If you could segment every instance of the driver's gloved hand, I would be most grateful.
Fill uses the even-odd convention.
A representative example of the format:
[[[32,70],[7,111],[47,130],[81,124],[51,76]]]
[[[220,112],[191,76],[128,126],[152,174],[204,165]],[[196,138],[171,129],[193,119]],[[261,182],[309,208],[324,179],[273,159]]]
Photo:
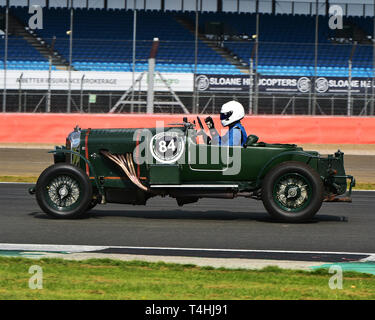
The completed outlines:
[[[206,118],[205,121],[206,124],[209,130],[216,128],[214,127],[214,123],[213,120],[210,116]]]
[[[201,136],[205,135],[205,132],[202,130],[201,130],[197,132],[196,135],[197,136],[203,135]]]

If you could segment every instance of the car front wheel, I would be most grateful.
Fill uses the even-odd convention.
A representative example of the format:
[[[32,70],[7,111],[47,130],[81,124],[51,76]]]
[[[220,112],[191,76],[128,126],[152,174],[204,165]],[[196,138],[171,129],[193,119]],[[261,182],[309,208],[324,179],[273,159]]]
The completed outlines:
[[[92,200],[92,194],[93,192],[91,183],[88,177],[80,168],[64,163],[58,163],[47,168],[40,176],[36,185],[36,198],[39,205],[42,210],[49,215],[56,218],[77,218],[87,211]]]

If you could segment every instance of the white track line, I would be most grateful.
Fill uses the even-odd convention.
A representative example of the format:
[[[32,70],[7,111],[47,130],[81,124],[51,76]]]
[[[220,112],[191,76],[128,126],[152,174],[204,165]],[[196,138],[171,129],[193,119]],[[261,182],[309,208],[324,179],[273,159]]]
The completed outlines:
[[[101,250],[109,248],[108,246],[97,246],[75,245],[68,245],[34,244],[16,244],[0,243],[0,250],[13,251],[34,251],[57,252],[88,252]]]
[[[375,254],[371,255],[363,259],[359,260],[359,262],[375,262],[375,255],[373,255]]]
[[[109,248],[131,249],[158,250],[168,250],[191,251],[195,251],[218,252],[220,251],[225,252],[233,252],[266,253],[284,253],[307,254],[334,254],[341,255],[339,254],[356,255],[375,255],[374,253],[368,253],[346,252],[336,252],[314,251],[301,251],[279,250],[264,250],[242,249],[234,249],[200,248],[187,248],[165,247],[143,247],[121,246],[109,246]],[[0,246],[1,248],[1,243]]]
[[[263,250],[241,249],[228,249],[206,248],[187,248],[165,247],[146,247],[124,246],[101,246],[79,245],[65,245],[43,244],[16,244],[0,243],[0,250],[23,251],[36,251],[55,252],[59,251],[68,252],[89,252],[107,249],[121,249],[148,250],[193,251],[216,252],[237,252],[260,253],[280,253],[303,254],[322,254],[345,255],[362,255],[373,256],[375,260],[375,253],[344,252],[306,251],[273,250]]]

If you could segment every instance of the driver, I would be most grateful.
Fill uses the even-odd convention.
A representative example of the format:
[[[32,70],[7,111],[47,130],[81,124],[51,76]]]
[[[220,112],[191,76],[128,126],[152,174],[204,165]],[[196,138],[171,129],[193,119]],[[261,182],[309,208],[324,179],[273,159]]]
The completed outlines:
[[[205,121],[210,132],[212,138],[211,143],[212,145],[231,146],[243,146],[246,142],[247,136],[245,128],[242,125],[240,121],[245,116],[244,109],[242,104],[236,101],[230,101],[222,105],[220,114],[220,118],[221,122],[224,127],[228,126],[229,128],[228,132],[224,135],[220,136],[217,130],[214,126],[214,123],[211,117],[207,117]]]

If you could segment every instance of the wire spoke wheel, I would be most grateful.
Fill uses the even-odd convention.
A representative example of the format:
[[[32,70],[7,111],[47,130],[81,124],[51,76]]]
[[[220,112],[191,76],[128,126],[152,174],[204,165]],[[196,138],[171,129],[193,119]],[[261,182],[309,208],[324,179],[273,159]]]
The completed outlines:
[[[76,218],[82,216],[88,209],[93,199],[93,192],[92,185],[86,173],[76,166],[64,163],[58,163],[47,168],[39,177],[36,187],[36,198],[41,209],[50,216],[57,218]]]
[[[297,173],[290,173],[282,176],[278,179],[274,186],[273,192],[273,196],[276,203],[283,209],[290,212],[296,212],[300,211],[306,207],[309,203],[311,199],[312,195],[312,190],[310,182],[306,178],[301,175]]]
[[[287,161],[281,163],[270,170],[265,177],[262,184],[262,201],[269,214],[276,219],[291,222],[298,222],[311,219],[318,211],[322,205],[324,192],[324,186],[321,178],[317,171],[308,165],[302,162],[292,161]]]
[[[55,178],[51,180],[51,181],[46,187],[47,196],[49,197],[49,203],[57,209],[64,210],[68,210],[73,208],[79,203],[79,199],[82,192],[78,181],[73,178],[72,176],[63,175]]]

